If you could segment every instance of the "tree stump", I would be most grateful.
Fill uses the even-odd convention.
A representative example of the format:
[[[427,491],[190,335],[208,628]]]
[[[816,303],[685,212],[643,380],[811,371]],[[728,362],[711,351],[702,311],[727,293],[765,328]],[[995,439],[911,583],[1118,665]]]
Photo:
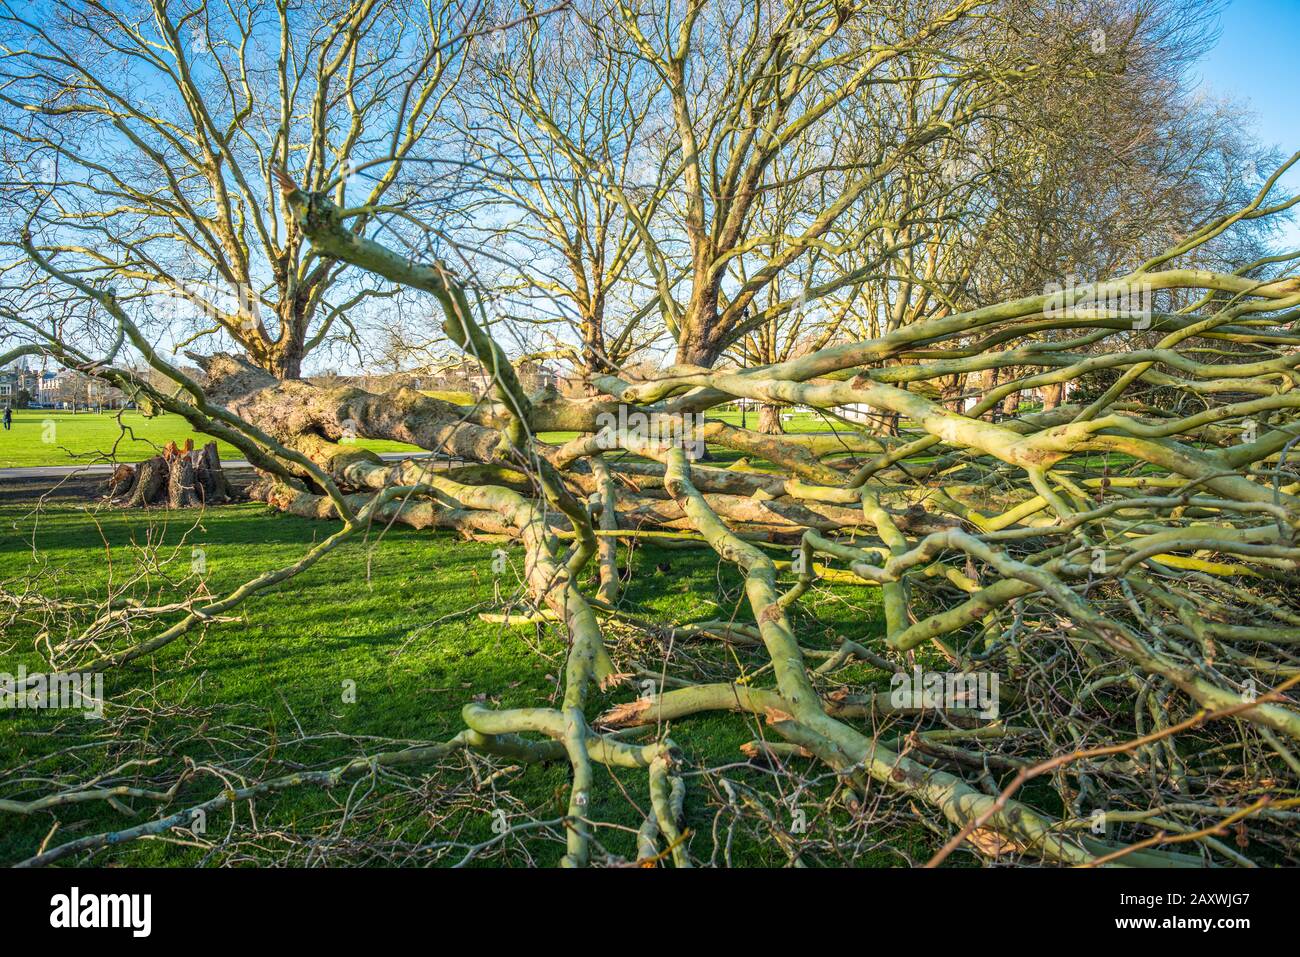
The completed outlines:
[[[187,440],[183,448],[170,441],[161,454],[134,466],[120,465],[108,481],[106,489],[109,498],[125,507],[145,507],[153,505],[165,505],[174,509],[221,503],[232,499],[231,489],[220,463],[215,441],[195,451],[192,440]]]

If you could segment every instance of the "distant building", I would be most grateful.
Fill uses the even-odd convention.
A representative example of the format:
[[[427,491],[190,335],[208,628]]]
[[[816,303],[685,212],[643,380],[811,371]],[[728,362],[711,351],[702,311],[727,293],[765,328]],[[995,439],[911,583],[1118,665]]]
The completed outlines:
[[[516,365],[516,372],[525,391],[531,393],[543,390],[557,390],[560,380],[560,375],[556,370],[539,360],[530,360],[522,361]]]
[[[46,371],[35,375],[35,394],[37,405],[43,408],[73,410],[115,410],[129,407],[130,403],[122,392],[99,379],[73,370],[61,368],[54,371]]]
[[[38,405],[45,408],[54,408],[58,390],[58,373],[53,371],[46,371],[39,374],[37,382],[38,387],[36,395]]]
[[[32,405],[37,402],[39,374],[26,368],[22,363],[8,369],[0,370],[0,407],[21,407],[25,405]]]

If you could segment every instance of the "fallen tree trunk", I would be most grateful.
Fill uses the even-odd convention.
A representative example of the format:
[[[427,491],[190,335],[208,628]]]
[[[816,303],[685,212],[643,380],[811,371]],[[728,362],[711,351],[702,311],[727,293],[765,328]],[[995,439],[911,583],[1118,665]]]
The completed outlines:
[[[654,819],[637,856],[692,860],[680,813],[683,786],[669,738],[634,748],[592,726],[587,705],[600,703],[606,724],[631,726],[712,711],[757,714],[782,742],[763,737],[763,754],[815,755],[861,803],[882,787],[951,835],[934,862],[962,842],[985,855],[1029,854],[1064,864],[1251,862],[1216,836],[1218,826],[1250,820],[1249,839],[1294,858],[1293,810],[1264,806],[1300,778],[1296,658],[1300,613],[1292,583],[1300,566],[1300,484],[1288,457],[1298,436],[1300,337],[1291,327],[1300,284],[1189,270],[1144,271],[1091,289],[1095,299],[1133,287],[1232,293],[1229,306],[1209,295],[1195,311],[1158,316],[1154,349],[1130,348],[1131,317],[1091,308],[1067,316],[1077,340],[1043,340],[1036,333],[1061,328],[1060,304],[1050,294],[997,303],[895,329],[875,339],[831,345],[782,364],[742,370],[679,366],[638,382],[602,375],[593,384],[605,397],[559,401],[525,394],[505,356],[476,323],[464,291],[441,263],[422,265],[349,232],[329,200],[292,191],[287,201],[317,251],[437,297],[448,337],[494,373],[490,399],[466,409],[406,389],[385,393],[275,379],[227,356],[201,360],[208,382],[181,411],[198,428],[233,442],[270,475],[265,497],[278,511],[341,522],[343,527],[293,565],[261,575],[161,632],[104,641],[124,613],[116,605],[56,651],[96,655],[84,666],[97,671],[146,656],[259,591],[292,578],[346,538],[388,520],[518,541],[525,573],[499,620],[560,628],[567,645],[561,701],[538,707],[465,706],[466,746],[488,750],[506,735],[541,735],[535,755],[567,758],[572,771],[563,863],[590,861],[595,764],[646,768]],[[619,580],[618,548],[643,535],[714,553],[720,581],[708,620],[670,621]],[[818,410],[837,422],[865,408],[891,423],[897,437],[765,435],[688,417],[736,401]],[[878,591],[883,620],[852,639],[822,627],[817,602],[842,583]],[[986,416],[1021,395],[1102,371],[1118,376],[1095,401],[991,421]],[[197,496],[199,467],[162,457],[135,470],[129,495]],[[386,464],[350,438],[400,441],[473,463],[452,475],[426,458]],[[969,408],[932,386],[961,375],[985,383]],[[748,457],[728,468],[697,464],[703,440]],[[1200,842],[1201,859],[1159,848],[1167,830]],[[561,424],[579,435],[559,447],[537,438]],[[727,642],[727,659],[696,658],[702,642]],[[1021,783],[1042,774],[1043,794],[1012,800]],[[635,702],[620,698],[639,675],[656,679]],[[1152,389],[1177,391],[1185,401],[1170,407]],[[1261,798],[1245,809],[1228,806],[1250,790]],[[1112,842],[1105,824],[1111,814],[1126,830]],[[881,670],[881,677],[848,671],[858,661]]]

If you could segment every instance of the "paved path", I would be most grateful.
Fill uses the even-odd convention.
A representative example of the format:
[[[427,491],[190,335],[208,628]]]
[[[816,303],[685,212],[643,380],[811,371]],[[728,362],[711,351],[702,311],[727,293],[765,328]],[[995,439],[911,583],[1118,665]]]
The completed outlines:
[[[106,475],[111,473],[117,464],[102,463],[81,465],[57,466],[23,467],[0,469],[0,482],[10,479],[16,480],[21,479],[62,478],[73,474],[94,475]],[[382,459],[392,461],[407,458],[418,458],[431,457],[433,453],[391,453],[379,453]],[[248,461],[242,460],[222,460],[223,467],[229,469],[247,469],[252,467]]]

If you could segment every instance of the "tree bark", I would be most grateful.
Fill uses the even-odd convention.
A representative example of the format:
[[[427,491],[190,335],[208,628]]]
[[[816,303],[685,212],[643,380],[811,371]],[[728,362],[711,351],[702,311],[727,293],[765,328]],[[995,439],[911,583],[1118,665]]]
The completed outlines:
[[[967,375],[962,373],[944,377],[940,380],[941,398],[943,405],[951,411],[958,412],[963,411],[964,401],[962,395],[965,389]]]
[[[277,343],[276,347],[269,356],[268,371],[278,379],[297,379],[301,377],[301,370],[304,351],[300,330],[293,330],[289,341]]]
[[[760,406],[759,413],[758,431],[764,434],[773,435],[783,434],[784,430],[781,415],[781,406],[770,404],[764,404]]]
[[[107,484],[107,495],[126,507],[142,507],[164,504],[172,508],[184,508],[229,501],[234,497],[218,456],[216,442],[211,442],[195,451],[189,441],[183,450],[170,443],[162,454],[133,466],[123,465],[116,469]]]
[[[198,454],[199,458],[196,463],[196,479],[205,503],[230,500],[233,496],[231,488],[220,462],[215,441],[206,444]]]
[[[170,464],[168,486],[168,506],[174,509],[188,507],[200,504],[199,497],[195,488],[194,469],[192,460],[188,454],[181,453]]]
[[[129,507],[143,507],[154,503],[167,482],[168,468],[166,461],[160,455],[140,463],[136,468],[135,479],[129,491],[129,497],[125,504]]]

